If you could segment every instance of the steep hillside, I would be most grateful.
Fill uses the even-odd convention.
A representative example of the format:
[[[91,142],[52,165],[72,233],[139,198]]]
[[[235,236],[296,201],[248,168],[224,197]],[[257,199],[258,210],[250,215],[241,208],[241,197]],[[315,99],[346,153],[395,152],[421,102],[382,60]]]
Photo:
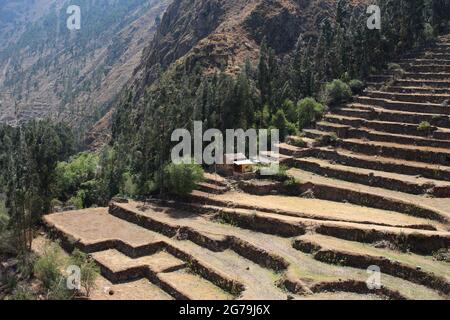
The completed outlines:
[[[228,1],[214,0],[210,1],[202,0],[176,0],[168,9],[162,20],[161,25],[154,39],[146,49],[139,69],[141,85],[147,85],[157,78],[156,65],[166,68],[172,63],[181,58],[180,64],[190,69],[197,65],[214,70],[224,70],[228,73],[236,73],[248,58],[254,61],[258,58],[260,43],[265,37],[269,46],[275,49],[277,54],[284,54],[292,50],[296,43],[300,34],[317,37],[320,24],[324,17],[334,15],[335,0],[284,0],[280,1],[264,0],[232,0]]]
[[[147,1],[143,0],[98,2],[90,0],[78,1],[81,11],[81,29],[77,31],[69,31],[66,27],[68,1],[36,0],[34,1],[4,1],[0,6],[0,45],[0,120],[6,122],[25,121],[32,118],[50,117],[67,121],[80,128],[88,127],[106,113],[110,104],[131,76],[134,69],[139,62],[143,48],[150,42],[162,15],[170,1],[162,0]]]
[[[161,78],[161,71],[169,71],[174,79],[177,73],[193,74],[194,68],[201,67],[204,74],[212,74],[218,71],[231,75],[237,75],[248,60],[254,64],[258,60],[261,43],[264,38],[268,46],[274,49],[276,54],[281,58],[292,52],[301,34],[307,39],[317,39],[320,32],[320,26],[325,17],[334,19],[337,0],[284,0],[280,1],[264,0],[175,0],[167,9],[155,36],[146,48],[128,88],[133,94],[136,105],[156,80]],[[113,113],[108,113],[94,126],[89,135],[88,143],[94,142],[93,149],[104,142]],[[365,0],[349,1],[350,5],[367,2]],[[124,103],[118,100],[119,105]]]

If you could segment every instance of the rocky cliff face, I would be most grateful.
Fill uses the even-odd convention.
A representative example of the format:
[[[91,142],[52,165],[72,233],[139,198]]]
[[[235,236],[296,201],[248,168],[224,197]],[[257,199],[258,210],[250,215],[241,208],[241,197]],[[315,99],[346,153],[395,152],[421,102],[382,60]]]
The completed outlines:
[[[153,82],[158,74],[159,67],[167,68],[177,60],[177,65],[188,70],[197,65],[204,67],[208,70],[224,70],[228,73],[236,73],[244,63],[246,59],[257,60],[259,53],[259,47],[263,39],[280,55],[290,52],[295,45],[300,34],[305,33],[313,37],[317,36],[318,25],[326,15],[333,15],[336,0],[241,0],[175,0],[168,8],[154,39],[146,49],[140,65],[137,69],[135,83],[138,93],[143,92],[143,88]]]
[[[39,0],[6,1],[0,3],[0,95],[0,121],[7,122],[25,121],[32,118],[50,117],[71,122],[75,127],[88,128],[107,112],[120,91],[130,78],[135,68],[141,60],[142,50],[152,39],[159,21],[170,1],[166,0],[95,1],[91,0],[81,0],[77,3],[81,9],[81,29],[77,31],[69,31],[66,26],[66,21],[69,16],[66,11],[70,1]]]
[[[289,53],[294,47],[300,34],[314,38],[318,37],[319,25],[326,16],[334,17],[336,0],[196,0],[174,0],[165,13],[153,40],[147,46],[132,79],[128,85],[134,97],[134,104],[138,104],[140,99],[156,79],[166,70],[170,72],[181,70],[189,72],[196,66],[202,66],[206,75],[221,70],[229,74],[237,74],[247,59],[255,63],[259,56],[259,49],[263,38],[281,56]],[[90,133],[90,141],[97,141],[99,136],[104,136],[105,130],[113,117],[110,112],[95,125]],[[351,3],[357,3],[365,0],[356,0]]]

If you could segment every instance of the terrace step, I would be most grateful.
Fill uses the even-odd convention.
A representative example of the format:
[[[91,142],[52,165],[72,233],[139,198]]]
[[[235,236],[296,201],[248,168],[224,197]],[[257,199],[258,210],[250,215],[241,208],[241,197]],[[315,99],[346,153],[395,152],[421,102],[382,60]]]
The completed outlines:
[[[228,187],[228,183],[226,179],[219,175],[215,173],[213,173],[205,172],[204,175],[205,182],[210,183],[208,184],[213,184],[218,186],[227,188]]]
[[[393,77],[392,75],[372,75],[367,78],[367,83],[379,84],[382,83],[386,82],[394,78]]]
[[[447,60],[449,60],[450,58],[450,53],[442,52],[436,52],[428,51],[423,54],[423,57],[427,59]]]
[[[309,171],[321,175],[332,177],[338,179],[370,186],[385,188],[391,190],[420,195],[421,194],[431,194],[437,197],[450,197],[450,183],[434,180],[393,173],[372,170],[330,163],[329,161],[312,158],[295,159],[296,165],[303,170]]]
[[[299,169],[291,169],[288,174],[297,179],[302,183],[309,186],[309,188],[313,193],[315,198],[339,202],[346,202],[367,207],[394,211],[416,216],[424,217],[438,221],[444,221],[446,224],[450,219],[450,199],[438,198],[440,199],[431,198],[380,188],[365,185],[322,176],[306,171]]]
[[[450,73],[438,72],[407,72],[403,74],[403,77],[408,80],[408,79],[417,80],[426,80],[424,81],[433,80],[437,80],[450,81]]]
[[[437,139],[448,140],[450,140],[450,129],[442,128],[440,128],[433,133],[433,137]]]
[[[297,293],[307,294],[318,293],[324,288],[335,287],[340,281],[363,284],[367,276],[365,270],[330,265],[316,260],[291,247],[291,239],[246,230],[232,225],[212,221],[209,214],[204,215],[194,211],[181,211],[175,208],[166,212],[166,207],[157,206],[152,210],[147,209],[148,202],[144,205],[137,203],[136,209],[142,216],[142,220],[150,218],[159,220],[169,231],[174,225],[183,226],[176,237],[166,237],[165,232],[158,234],[145,228],[140,227],[106,213],[106,208],[92,209],[45,216],[44,221],[55,234],[62,239],[63,246],[68,245],[86,249],[100,260],[103,253],[104,262],[103,274],[123,276],[113,280],[124,281],[143,276],[173,296],[180,299],[287,299],[286,291],[278,287],[277,283],[286,284],[286,288],[291,291],[294,298],[301,298]],[[398,239],[406,239],[411,245],[411,251],[425,253],[440,247],[448,241],[443,232],[375,226],[371,225],[366,226],[350,223],[328,223],[318,223],[319,233],[347,239],[350,235],[356,240],[370,243],[382,238],[396,243]],[[235,250],[242,250],[240,254],[264,261],[270,256],[281,256],[289,265],[284,273],[276,273],[253,262],[230,250],[216,252],[192,242],[185,232],[188,228],[198,234],[204,234],[209,237],[234,239],[236,244],[243,240],[243,245]],[[430,290],[398,278],[387,275],[383,278],[384,287],[400,292],[395,296],[416,297],[437,297]],[[236,214],[232,212],[227,212],[238,225],[252,221],[251,225],[266,223],[268,229],[276,229],[279,215],[267,215],[251,212]],[[285,217],[280,220],[286,223],[313,223],[305,219]],[[152,252],[138,249],[151,244],[159,240],[157,250]],[[253,248],[245,244],[250,242],[263,251],[253,252]],[[359,292],[357,286],[346,289],[352,292]]]
[[[422,66],[430,65],[434,65],[438,64],[439,65],[450,66],[450,59],[446,60],[447,59],[436,60],[438,59],[429,59],[417,58],[413,58],[411,59],[403,59],[399,61],[400,66],[401,65],[403,64],[414,65],[424,65]]]
[[[430,257],[425,257],[417,255],[398,252],[387,249],[380,249],[367,245],[344,240],[336,240],[330,237],[319,235],[305,235],[294,240],[293,246],[303,252],[312,254],[317,260],[329,263],[349,266],[366,270],[372,265],[378,265],[383,271],[383,273],[395,276],[429,287],[446,295],[450,295],[450,275],[447,271],[448,267],[445,262],[436,262]]]
[[[186,227],[182,228],[174,221],[187,222],[192,221],[184,211],[181,217],[171,218],[172,222],[163,219],[169,219],[170,215],[165,215],[163,211],[153,212],[151,216],[141,215],[141,220],[135,220],[136,224],[128,222],[132,219],[131,211],[122,212],[121,218],[117,218],[118,213],[116,204],[111,204],[111,208],[114,215],[104,213],[105,207],[96,211],[88,210],[74,215],[72,212],[47,216],[44,221],[63,239],[63,243],[68,243],[68,239],[78,239],[72,243],[86,252],[96,252],[111,249],[116,249],[129,257],[133,256],[138,259],[152,259],[146,257],[162,250],[184,262],[198,275],[212,284],[235,295],[242,294],[241,298],[256,299],[286,299],[286,294],[274,285],[274,276],[272,271],[244,258],[254,248],[244,242],[237,250],[242,250],[243,256],[229,250],[214,251],[208,248],[211,242],[224,241],[226,236]],[[170,281],[169,285],[163,281],[160,273],[149,272],[146,277],[177,298],[187,299],[191,297],[190,290],[180,290],[174,287],[176,283]],[[160,240],[155,252],[147,252],[135,247],[136,243],[128,240],[136,238],[137,233],[141,239],[141,243],[148,245],[148,239],[157,236]],[[260,259],[261,263],[269,263],[270,259],[259,250],[257,254],[252,254],[256,259]],[[150,225],[146,222],[149,217],[154,221],[151,230],[147,229]],[[137,277],[141,276],[142,270],[130,268],[132,272],[138,273]],[[110,223],[114,221],[115,225],[123,228],[110,228]],[[231,229],[219,224],[214,224],[225,229]],[[103,222],[89,225],[90,221]],[[189,241],[193,237],[199,244]],[[137,230],[134,234],[130,233],[131,229]],[[146,228],[138,226],[144,224]],[[118,245],[119,241],[125,245]]]
[[[374,170],[390,172],[414,176],[420,176],[431,179],[446,181],[450,181],[450,167],[431,164],[425,164],[420,162],[416,162],[401,160],[394,158],[389,158],[376,156],[376,157],[350,152],[344,149],[334,149],[320,148],[316,150],[315,156],[344,165]]]
[[[438,94],[434,93],[432,94],[410,93],[397,93],[378,91],[366,91],[365,94],[369,97],[374,98],[385,99],[395,101],[411,102],[426,103],[436,103],[440,104],[445,101],[450,99],[450,94]]]
[[[327,122],[334,123],[351,126],[351,127],[356,128],[362,127],[375,130],[377,131],[414,136],[423,137],[427,136],[426,132],[418,130],[418,125],[399,122],[394,122],[373,120],[369,120],[362,118],[356,117],[344,116],[332,114],[327,114],[324,118]]]
[[[339,138],[346,139],[365,139],[373,141],[410,145],[437,148],[450,148],[450,140],[445,139],[434,139],[430,136],[424,137],[415,134],[420,133],[420,130],[415,125],[407,126],[409,125],[399,124],[397,128],[395,123],[368,122],[368,121],[359,126],[355,126],[343,130],[337,127],[332,123],[322,122],[317,124],[317,127],[328,132],[333,131]],[[448,131],[438,131],[438,136],[445,137]],[[400,131],[400,133],[392,133],[388,131]],[[411,131],[412,135],[408,135],[406,131]],[[378,130],[372,129],[372,127],[377,127]]]
[[[250,241],[263,250],[262,252],[255,252],[253,259],[267,259],[265,252],[275,252],[288,262],[288,273],[292,273],[291,265],[301,265],[305,273],[317,272],[316,280],[320,279],[321,273],[330,272],[324,268],[316,269],[318,265],[311,265],[311,261],[296,253],[289,245],[289,239],[249,231],[234,227],[235,225],[247,229],[253,230],[255,226],[264,222],[268,229],[276,231],[280,223],[291,224],[310,223],[306,220],[292,217],[274,215],[251,211],[241,211],[237,212],[233,210],[220,208],[215,209],[196,204],[192,204],[189,211],[183,212],[178,207],[180,203],[175,205],[179,214],[175,216],[172,211],[162,212],[156,212],[146,211],[139,214],[147,217],[173,224],[180,224],[187,228],[195,229],[199,232],[225,235],[234,239],[240,239],[245,242]],[[240,298],[245,299],[253,299],[257,297],[273,297],[270,299],[281,299],[285,298],[281,291],[273,288],[276,275],[270,275],[264,270],[262,274],[258,267],[250,262],[246,263],[235,261],[236,255],[226,251],[212,253],[207,257],[214,267],[217,263],[220,268],[233,273],[240,282],[245,284],[245,289]],[[219,224],[202,218],[202,212],[218,211],[222,221],[233,221],[233,227],[223,223]],[[191,210],[200,210],[193,219],[188,217]],[[197,256],[196,246],[188,251]],[[189,241],[182,241],[183,246],[192,246]],[[223,266],[225,256],[229,260],[229,264]],[[248,224],[250,218],[254,223]],[[245,254],[245,250],[241,250],[241,254]],[[117,204],[123,208],[124,204]],[[218,256],[223,257],[218,260]],[[246,246],[242,248],[250,248]]]
[[[227,250],[234,251],[240,255],[245,247],[248,254],[242,256],[249,257],[249,252],[258,253],[249,259],[265,268],[277,271],[285,269],[287,266],[285,261],[276,254],[272,254],[253,244],[251,240],[236,233],[231,230],[213,222],[200,216],[194,216],[187,219],[192,214],[191,210],[186,210],[184,203],[178,206],[172,202],[162,202],[152,206],[148,206],[143,209],[137,203],[123,204],[112,204],[110,207],[110,213],[130,222],[135,223],[143,227],[156,232],[164,232],[165,229],[177,229],[176,236],[182,239],[191,241],[214,252],[221,252]],[[293,233],[299,234],[303,233],[300,229]],[[211,213],[210,209],[207,209],[207,213]]]
[[[307,135],[299,137],[300,136],[288,136],[286,140],[287,144],[300,148],[307,148],[312,146],[314,142]]]
[[[370,106],[376,106],[381,107],[385,109],[410,112],[418,113],[437,114],[450,115],[450,106],[432,103],[424,103],[402,102],[385,99],[360,96],[355,98],[354,100],[356,103]]]
[[[409,135],[390,133],[362,128],[359,129],[349,129],[348,138],[365,139],[378,142],[384,142],[393,143],[412,146],[416,146],[436,148],[450,149],[450,140],[442,139],[436,139],[424,137],[420,137]]]
[[[426,65],[418,64],[400,63],[400,66],[404,69],[411,73],[416,74],[425,74],[434,73],[432,74],[441,73],[450,73],[450,65],[442,64],[441,65],[439,61],[436,61],[435,64],[424,64]],[[435,76],[432,77],[435,78]],[[444,79],[446,79],[445,76]],[[437,78],[440,79],[442,78]]]
[[[288,156],[292,156],[296,157],[297,156],[301,156],[305,151],[305,149],[303,148],[297,147],[290,144],[284,143],[280,143],[278,147],[279,147],[279,152],[281,155]]]
[[[378,90],[385,86],[384,83],[385,82],[380,82],[366,81],[365,84],[366,84],[366,88],[374,89]]]
[[[210,282],[195,274],[188,270],[179,270],[179,271],[168,273],[163,273],[159,274],[159,278],[165,287],[170,287],[176,298],[190,300],[231,300],[233,297]]]
[[[305,276],[302,274],[314,274],[314,280],[310,281],[312,287],[319,284],[317,282],[323,283],[321,279],[323,274],[328,274],[327,278],[334,278],[331,271],[333,270],[320,263],[315,263],[306,255],[296,253],[294,249],[289,245],[290,239],[283,239],[279,237],[269,235],[265,235],[222,224],[216,224],[198,217],[196,223],[185,218],[183,219],[178,218],[176,223],[188,223],[189,227],[212,228],[211,232],[225,232],[225,234],[248,241],[247,237],[251,238],[253,242],[267,252],[275,252],[284,258],[289,264],[287,271],[282,278],[288,277],[292,279]],[[236,260],[234,270],[237,278],[243,283],[249,283],[240,298],[245,299],[252,299],[263,294],[260,290],[266,290],[265,286],[268,285],[270,289],[267,295],[273,292],[273,281],[259,274],[258,267],[251,264],[240,265]],[[233,216],[232,218],[238,225],[249,217],[254,217],[257,223],[259,217],[264,217],[264,214],[260,213],[255,214],[251,212],[245,213],[243,212],[236,215],[228,209],[228,212],[223,212],[224,215],[229,214]],[[210,258],[215,265],[215,257],[217,255],[229,255],[227,251],[215,253]],[[359,278],[359,276],[352,271],[352,278]],[[208,209],[197,205],[193,205],[198,207],[201,211]],[[386,285],[390,286],[390,280],[387,279]],[[252,277],[246,281],[240,278]],[[275,300],[284,297],[276,295]],[[346,277],[342,272],[339,278]],[[159,217],[161,213],[152,213]],[[180,216],[186,216],[186,213],[180,213]],[[307,286],[301,290],[308,290]],[[300,265],[300,274],[297,270]],[[229,256],[232,261],[234,256]],[[188,245],[190,242],[182,242]],[[203,219],[203,223],[198,222]],[[201,231],[205,233],[206,229]],[[275,224],[272,228],[276,228]],[[213,230],[218,228],[218,231]],[[276,275],[271,276],[276,278]]]
[[[348,131],[352,128],[348,125],[345,125],[337,123],[331,123],[323,121],[316,123],[316,128],[322,131],[334,133],[337,137],[346,137],[348,133]]]
[[[92,253],[93,259],[100,265],[101,273],[109,280],[113,283],[122,283],[144,278],[156,285],[176,299],[189,300],[201,300],[205,299],[216,300],[228,300],[233,298],[231,294],[225,292],[218,287],[187,269],[185,263],[164,251],[159,252],[149,256],[144,256],[136,259],[132,259],[115,249],[104,251]]]
[[[399,79],[395,81],[395,85],[398,86],[402,86],[411,87],[420,86],[432,88],[448,88],[450,84],[450,81],[440,80],[426,80],[420,79],[422,80],[414,79]],[[450,54],[449,57],[450,59]]]
[[[191,198],[195,203],[190,206],[202,206],[202,210],[209,209],[216,212],[222,212],[227,215],[230,211],[243,211],[249,213],[266,213],[289,217],[302,218],[313,220],[317,223],[321,221],[338,222],[346,222],[367,225],[372,225],[396,227],[424,230],[446,230],[444,225],[422,218],[414,217],[406,213],[401,213],[387,209],[380,209],[367,207],[363,208],[357,205],[332,201],[324,200],[318,198],[310,199],[306,198],[289,196],[259,195],[258,196],[249,194],[243,195],[234,193],[232,202],[224,200],[221,196],[211,197],[206,194],[196,191],[191,194]],[[274,228],[265,233],[276,232]],[[361,214],[361,210],[364,210],[364,215]],[[256,228],[256,224],[251,227]]]
[[[214,194],[222,194],[228,191],[229,189],[226,187],[215,184],[213,184],[206,182],[200,182],[198,183],[197,184],[197,189],[202,190],[202,191]]]
[[[396,93],[409,93],[430,94],[450,94],[450,89],[443,88],[415,87],[408,87],[394,86],[390,86],[385,89],[386,91]]]
[[[263,254],[264,260],[267,256],[267,252],[271,255],[279,256],[285,261],[284,265],[288,268],[290,259],[281,254],[284,250],[280,248],[283,251],[275,250],[266,240],[270,238],[274,239],[278,238],[278,234],[277,230],[280,225],[289,225],[297,229],[301,228],[305,229],[314,228],[319,234],[328,234],[328,231],[335,233],[331,236],[346,239],[357,234],[362,230],[371,230],[375,233],[371,235],[361,234],[361,239],[355,241],[372,243],[377,236],[374,235],[380,232],[384,233],[387,239],[390,237],[397,237],[401,232],[412,239],[411,250],[420,254],[424,254],[432,248],[440,248],[450,242],[450,237],[446,232],[440,231],[436,231],[402,228],[369,224],[362,224],[351,222],[344,222],[324,221],[270,213],[247,210],[225,209],[223,211],[219,210],[216,216],[220,221],[249,230],[253,237],[251,243],[262,249],[259,255]],[[417,234],[428,239],[430,243],[418,243],[414,244],[413,238],[418,238]],[[197,208],[201,213],[210,212],[208,208],[203,208],[197,204],[193,204],[190,208]],[[239,236],[233,233],[233,236],[243,240],[245,242],[249,241],[243,233],[239,231]],[[341,234],[332,232],[342,228],[347,229],[347,234]],[[255,236],[255,231],[262,232],[259,228],[263,225],[266,231],[259,236]],[[303,230],[298,236],[305,234]],[[256,255],[256,259],[261,258]]]
[[[368,120],[374,120],[386,122],[403,123],[414,124],[418,126],[421,123],[425,121],[436,127],[450,128],[450,119],[447,115],[443,115],[411,112],[390,110],[379,107],[373,107],[361,104],[352,104],[344,108],[337,109],[332,113],[339,115],[356,118],[362,118]]]
[[[447,43],[436,43],[431,49],[430,47],[431,52],[436,53],[450,53],[449,47],[448,47]]]
[[[324,136],[328,136],[335,135],[335,133],[331,131],[325,131],[314,129],[305,129],[301,131],[306,137],[317,140],[323,138]]]
[[[343,139],[339,141],[339,146],[348,150],[369,155],[402,159],[410,161],[413,161],[450,166],[450,150],[441,148],[437,148],[414,146],[410,146],[393,143],[383,142],[374,142],[357,139]]]

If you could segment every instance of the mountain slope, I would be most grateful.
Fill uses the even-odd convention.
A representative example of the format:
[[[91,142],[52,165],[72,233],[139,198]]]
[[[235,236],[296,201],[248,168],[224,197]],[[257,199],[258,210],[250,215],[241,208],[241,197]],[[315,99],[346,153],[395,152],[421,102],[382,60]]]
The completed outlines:
[[[258,59],[260,43],[265,37],[269,46],[275,49],[278,54],[284,54],[293,49],[300,34],[317,37],[320,24],[325,16],[333,16],[336,0],[284,0],[280,1],[264,0],[231,0],[227,1],[215,0],[210,1],[202,0],[176,0],[167,10],[155,38],[146,49],[139,69],[141,85],[149,84],[156,79],[155,65],[166,68],[172,63],[181,58],[180,64],[190,69],[197,65],[213,70],[222,69],[229,73],[235,73],[244,63],[247,58],[254,60]]]
[[[79,128],[88,128],[101,116],[107,112],[111,103],[131,76],[134,69],[139,62],[143,48],[152,38],[159,20],[170,1],[162,0],[147,1],[143,0],[101,2],[89,0],[77,2],[81,9],[81,30],[69,31],[66,27],[68,1],[58,2],[52,0],[15,1],[7,1],[0,6],[1,24],[0,31],[0,120],[6,122],[25,121],[32,118],[50,117],[67,121]]]

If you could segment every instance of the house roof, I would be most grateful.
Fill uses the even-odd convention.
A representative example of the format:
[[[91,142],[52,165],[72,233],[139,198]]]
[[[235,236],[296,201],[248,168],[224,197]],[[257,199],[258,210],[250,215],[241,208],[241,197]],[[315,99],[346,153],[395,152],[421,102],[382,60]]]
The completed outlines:
[[[235,161],[246,160],[247,160],[246,156],[244,154],[240,153],[236,153],[232,154],[225,154],[224,157],[225,164],[231,164],[235,162]]]
[[[251,161],[247,159],[243,160],[238,160],[233,163],[236,165],[251,165],[255,164]]]

